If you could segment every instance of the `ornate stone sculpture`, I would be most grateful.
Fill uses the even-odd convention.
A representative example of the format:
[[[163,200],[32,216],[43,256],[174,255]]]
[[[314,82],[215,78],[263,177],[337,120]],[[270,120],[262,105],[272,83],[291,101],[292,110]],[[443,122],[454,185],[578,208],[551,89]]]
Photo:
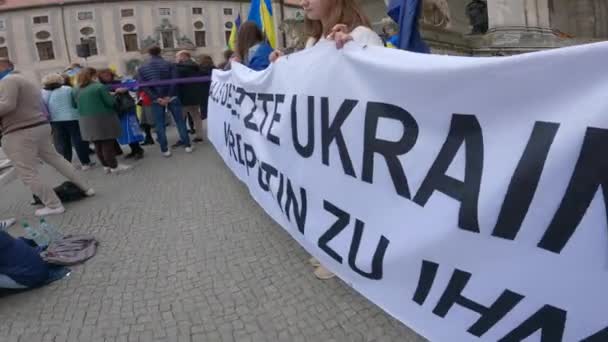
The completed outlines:
[[[485,1],[479,0],[472,0],[466,7],[466,14],[469,19],[472,29],[471,34],[485,34],[488,30],[488,18],[487,5]]]
[[[423,23],[439,28],[448,28],[451,20],[450,15],[449,6],[446,0],[424,0],[423,2],[422,17]]]

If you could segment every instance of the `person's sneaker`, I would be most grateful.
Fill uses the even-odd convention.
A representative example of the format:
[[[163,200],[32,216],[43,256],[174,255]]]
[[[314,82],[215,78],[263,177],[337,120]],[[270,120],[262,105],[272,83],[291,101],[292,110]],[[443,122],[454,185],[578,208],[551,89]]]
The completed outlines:
[[[0,231],[4,231],[10,227],[15,224],[16,220],[14,218],[10,218],[12,219],[0,220]]]
[[[126,159],[131,159],[136,157],[136,153],[132,152],[128,154],[123,158]]]
[[[146,140],[140,145],[145,146],[149,145],[153,145],[156,143],[152,140]]]
[[[321,265],[315,269],[314,274],[318,279],[323,280],[327,280],[332,278],[335,277],[335,274],[334,274],[323,266]]]
[[[103,168],[105,173],[108,174],[111,172],[111,168],[107,167],[105,167]]]
[[[184,144],[182,141],[180,141],[176,142],[176,143],[172,145],[172,148],[177,148],[185,145]]]
[[[201,138],[196,138],[192,140],[194,141],[192,142],[199,143],[205,141]]]
[[[116,168],[112,169],[111,168],[111,173],[114,174],[115,174],[127,171],[131,169],[132,168],[131,166],[119,164]]]
[[[90,170],[94,165],[94,163],[91,163],[87,164],[83,164],[81,167],[81,171],[85,172]]]
[[[94,189],[93,188],[89,188],[89,189],[85,191],[85,196],[90,197],[94,196],[96,193]]]
[[[171,157],[172,154],[171,151],[165,151],[167,152],[163,152],[162,155],[167,158]]]
[[[134,157],[135,160],[139,160],[143,159],[144,155],[144,152],[142,151],[137,153],[136,153]]]
[[[193,149],[193,147],[189,146],[185,148],[185,152],[188,153],[192,153]]]
[[[62,214],[65,212],[65,207],[61,206],[57,208],[52,208],[46,207],[39,209],[35,211],[35,216],[39,217]]]

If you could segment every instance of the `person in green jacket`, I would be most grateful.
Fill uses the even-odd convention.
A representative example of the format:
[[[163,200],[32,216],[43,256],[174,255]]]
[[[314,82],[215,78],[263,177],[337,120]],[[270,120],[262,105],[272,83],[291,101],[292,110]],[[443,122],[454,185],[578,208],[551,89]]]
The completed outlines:
[[[103,166],[106,173],[116,173],[128,170],[129,166],[119,164],[116,158],[117,152],[115,146],[116,140],[121,134],[121,130],[119,118],[115,108],[116,102],[114,98],[103,84],[99,83],[97,79],[97,71],[93,68],[85,68],[78,74],[77,79],[78,87],[74,89],[74,99],[80,115],[79,120],[80,127],[83,140],[93,142],[97,156]]]

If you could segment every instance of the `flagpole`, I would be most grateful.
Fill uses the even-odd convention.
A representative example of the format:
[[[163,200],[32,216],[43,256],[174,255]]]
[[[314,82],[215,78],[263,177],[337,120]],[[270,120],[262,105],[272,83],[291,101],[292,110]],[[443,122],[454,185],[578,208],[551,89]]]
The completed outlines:
[[[282,34],[283,46],[285,49],[287,46],[285,28],[285,24],[284,26],[285,21],[284,2],[284,0],[279,0],[280,6],[281,22],[281,26],[284,28],[281,30]]]

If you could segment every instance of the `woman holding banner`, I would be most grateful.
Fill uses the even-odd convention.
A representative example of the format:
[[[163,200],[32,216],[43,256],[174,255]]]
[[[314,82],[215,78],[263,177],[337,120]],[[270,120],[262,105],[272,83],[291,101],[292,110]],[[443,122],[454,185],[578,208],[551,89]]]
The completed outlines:
[[[309,37],[308,37],[305,48],[311,48],[320,41],[329,40],[333,40],[338,49],[342,49],[347,42],[352,41],[365,45],[380,46],[384,45],[382,39],[371,29],[370,21],[363,13],[356,0],[301,0],[301,5],[306,14],[305,19],[305,26]],[[325,280],[333,278],[335,275],[321,264],[316,258],[312,257],[309,261],[315,269],[314,274],[318,279]],[[274,63],[284,54],[279,50],[275,50],[269,57],[270,61]]]
[[[272,51],[271,47],[265,39],[263,33],[254,21],[246,21],[239,29],[236,50],[236,56],[232,59],[243,64],[251,69],[258,71],[266,69],[270,65],[269,55]]]

